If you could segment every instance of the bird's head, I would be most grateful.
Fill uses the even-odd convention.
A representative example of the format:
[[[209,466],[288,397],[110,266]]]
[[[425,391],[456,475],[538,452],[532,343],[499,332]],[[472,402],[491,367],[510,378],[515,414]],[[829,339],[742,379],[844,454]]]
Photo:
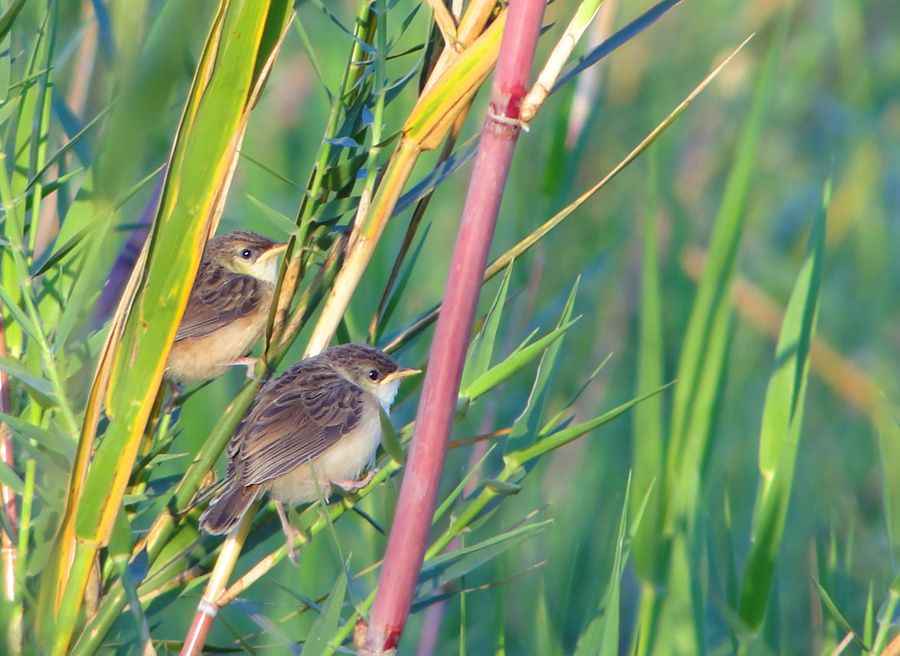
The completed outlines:
[[[277,242],[259,234],[247,231],[235,231],[210,239],[206,246],[205,257],[228,270],[272,283],[276,282],[278,271],[277,255],[286,249],[287,244]]]
[[[371,346],[363,344],[346,344],[329,349],[321,355],[331,366],[352,383],[376,396],[384,409],[388,410],[397,393],[401,379],[421,372],[417,369],[400,367],[390,356]]]

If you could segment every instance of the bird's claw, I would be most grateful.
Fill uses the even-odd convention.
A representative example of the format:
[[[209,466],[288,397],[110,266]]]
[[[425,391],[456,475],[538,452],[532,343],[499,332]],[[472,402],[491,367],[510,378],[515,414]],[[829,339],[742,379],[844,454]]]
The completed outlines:
[[[356,480],[339,480],[331,481],[332,484],[337,486],[346,492],[351,494],[357,492],[368,484],[379,470],[378,468],[372,468],[363,478]]]
[[[287,536],[287,554],[290,561],[295,567],[299,565],[297,557],[297,550],[294,544],[294,536]]]
[[[242,357],[225,363],[226,366],[242,366],[246,367],[246,377],[251,380],[258,381],[259,379],[255,376],[254,369],[258,361],[258,358],[246,357]]]

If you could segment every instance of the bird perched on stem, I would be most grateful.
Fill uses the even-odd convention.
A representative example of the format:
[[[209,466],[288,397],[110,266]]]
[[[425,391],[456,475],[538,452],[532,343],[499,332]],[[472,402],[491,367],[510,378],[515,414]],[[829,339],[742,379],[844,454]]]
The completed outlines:
[[[231,365],[240,364],[248,367],[248,376],[255,359],[244,358],[264,332],[278,271],[277,255],[288,246],[252,232],[236,231],[209,240],[206,248],[167,362],[167,375],[177,383],[205,381],[221,375]]]
[[[266,382],[227,446],[228,466],[223,490],[218,493],[200,519],[201,528],[211,534],[223,534],[233,529],[254,501],[266,491],[273,497],[288,541],[290,557],[294,560],[293,544],[297,531],[289,523],[284,506],[310,502],[330,495],[333,485],[353,493],[369,482],[374,471],[359,479],[361,473],[372,466],[382,434],[380,408],[388,412],[403,378],[418,373],[418,369],[402,368],[390,357],[372,346],[346,343],[299,362],[282,374]]]

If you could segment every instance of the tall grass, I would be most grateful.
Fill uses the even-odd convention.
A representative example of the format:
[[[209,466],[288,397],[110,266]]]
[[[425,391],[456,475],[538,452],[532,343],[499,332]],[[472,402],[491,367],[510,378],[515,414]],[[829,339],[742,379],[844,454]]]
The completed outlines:
[[[893,296],[891,165],[897,128],[891,96],[894,7],[833,6],[805,0],[790,13],[754,2],[735,7],[618,3],[608,41],[584,43],[602,3],[561,0],[547,6],[523,114],[492,109],[488,91],[505,31],[527,3],[348,0],[339,3],[232,0],[217,3],[0,1],[0,542],[0,615],[5,653],[334,653],[358,646],[371,620],[369,650],[382,653],[388,632],[401,653],[414,653],[426,608],[441,602],[428,627],[436,653],[895,653],[897,646],[898,463]],[[401,479],[419,469],[409,440],[437,418],[414,382],[401,389],[372,481],[357,494],[291,511],[300,532],[300,568],[290,565],[272,508],[264,504],[225,540],[200,534],[196,521],[229,439],[265,376],[335,342],[368,340],[426,371],[446,410],[438,441],[450,447],[427,474],[437,505],[399,498]],[[289,242],[254,381],[229,374],[172,402],[162,376],[164,363],[207,237],[234,228],[256,229]],[[478,129],[488,111],[522,133],[507,181],[494,185],[497,226],[493,245],[471,269],[462,305],[450,257],[467,185],[489,182],[484,163],[468,166],[480,147]],[[419,517],[421,566],[407,558],[382,564],[392,528]],[[496,92],[526,98],[528,68],[521,61],[513,87]],[[599,86],[575,85],[580,75],[601,71]],[[452,340],[458,367],[441,368]],[[396,614],[376,599],[399,594]],[[820,190],[828,178],[833,192],[823,209]]]

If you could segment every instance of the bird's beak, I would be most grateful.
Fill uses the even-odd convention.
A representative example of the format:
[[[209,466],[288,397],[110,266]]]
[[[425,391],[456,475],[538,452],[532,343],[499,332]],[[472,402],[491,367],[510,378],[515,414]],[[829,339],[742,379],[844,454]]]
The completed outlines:
[[[276,256],[281,253],[287,248],[288,244],[287,243],[284,243],[274,246],[260,255],[257,261],[265,261]]]
[[[389,374],[383,379],[382,383],[386,383],[391,381],[406,378],[421,373],[421,369],[409,368],[400,368]]]

